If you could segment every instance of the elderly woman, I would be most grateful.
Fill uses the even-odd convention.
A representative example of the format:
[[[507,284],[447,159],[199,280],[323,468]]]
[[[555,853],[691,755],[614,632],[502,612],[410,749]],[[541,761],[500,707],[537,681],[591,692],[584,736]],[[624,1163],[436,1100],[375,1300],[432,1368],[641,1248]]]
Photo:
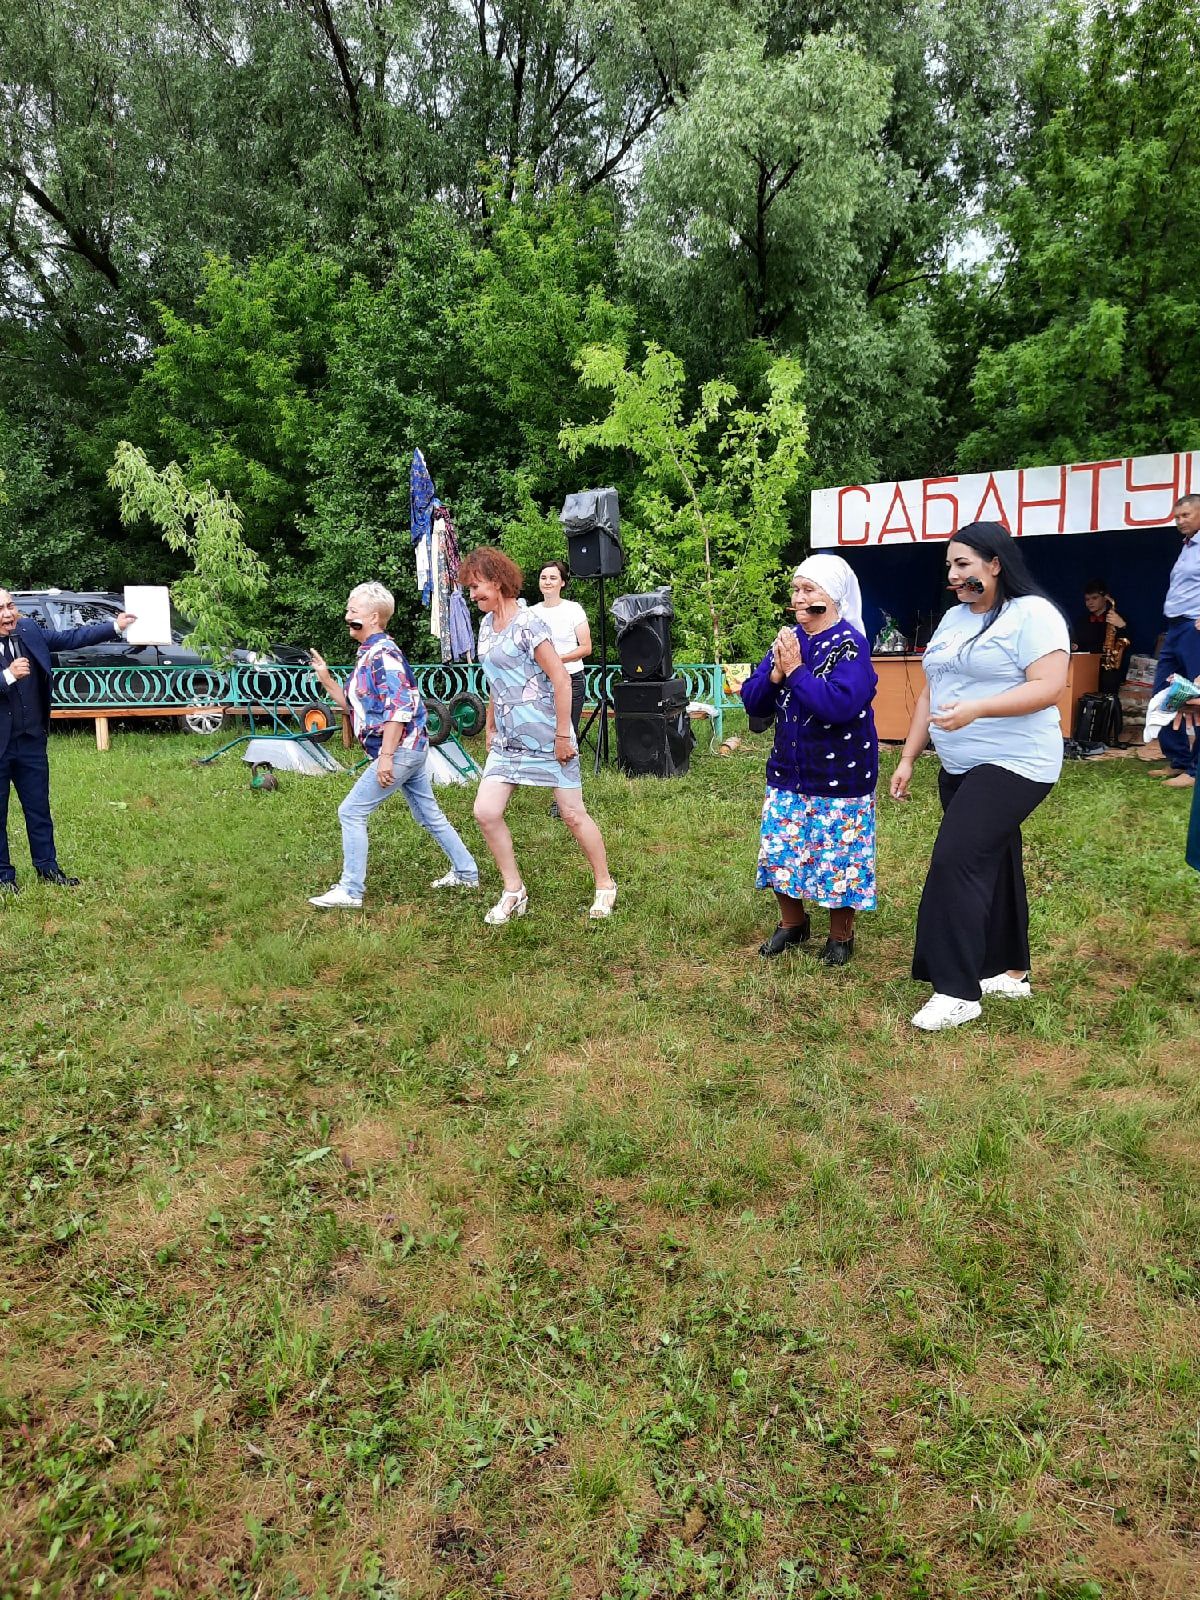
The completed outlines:
[[[345,615],[348,630],[358,646],[357,662],[345,688],[335,681],[324,659],[314,650],[309,653],[318,680],[338,706],[352,717],[355,732],[371,761],[339,808],[343,845],[343,866],[340,881],[324,894],[312,897],[309,903],[321,909],[361,907],[364,892],[368,852],[367,822],[373,812],[395,793],[402,793],[416,822],[427,831],[449,859],[450,871],[433,882],[433,888],[478,887],[479,875],[475,861],[437,803],[426,768],[429,750],[424,703],[405,655],[386,631],[395,609],[393,596],[380,582],[359,584],[348,597]]]
[[[476,800],[475,815],[502,876],[503,894],[483,919],[494,926],[526,914],[528,900],[504,814],[516,786],[551,788],[562,819],[582,848],[595,879],[595,897],[589,913],[594,920],[610,916],[618,889],[609,872],[603,838],[583,805],[578,747],[571,721],[571,681],[543,619],[517,603],[523,579],[521,568],[499,549],[481,548],[470,553],[461,565],[460,576],[483,615],[479,630],[478,655],[490,691],[486,732],[488,756]]]
[[[796,568],[790,591],[797,627],[783,627],[766,656],[740,690],[750,716],[775,719],[775,739],[768,765],[756,883],[775,893],[781,922],[758,952],[767,959],[810,939],[809,900],[830,910],[829,936],[818,959],[828,966],[842,966],[853,956],[855,911],[875,908],[875,789],[878,767],[878,744],[871,706],[877,682],[863,628],[859,586],[852,570],[840,557],[816,554]]]

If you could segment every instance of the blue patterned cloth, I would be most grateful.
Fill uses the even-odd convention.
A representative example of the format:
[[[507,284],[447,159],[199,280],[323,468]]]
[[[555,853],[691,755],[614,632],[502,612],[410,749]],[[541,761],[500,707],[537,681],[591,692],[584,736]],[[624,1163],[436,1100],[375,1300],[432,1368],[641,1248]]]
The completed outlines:
[[[415,449],[410,472],[410,530],[413,546],[423,545],[427,557],[426,570],[431,570],[432,524],[433,509],[436,497],[433,483],[421,450]],[[428,607],[431,597],[431,583],[427,578],[422,585],[422,603]]]
[[[372,635],[360,645],[355,667],[346,685],[346,692],[351,704],[355,731],[366,752],[373,758],[380,754],[384,729],[389,721],[395,721],[404,725],[397,749],[420,752],[428,750],[427,713],[412,670],[402,650],[387,634],[380,632]]]
[[[801,794],[768,786],[763,810],[756,885],[799,900],[810,900],[828,909],[874,910],[876,905],[875,853],[875,795],[833,797]]]
[[[564,764],[554,760],[556,713],[552,684],[533,656],[540,643],[553,641],[544,621],[527,609],[520,609],[508,627],[495,631],[490,614],[484,616],[479,627],[478,656],[491,693],[495,732],[483,776],[516,785],[581,788],[579,750]]]

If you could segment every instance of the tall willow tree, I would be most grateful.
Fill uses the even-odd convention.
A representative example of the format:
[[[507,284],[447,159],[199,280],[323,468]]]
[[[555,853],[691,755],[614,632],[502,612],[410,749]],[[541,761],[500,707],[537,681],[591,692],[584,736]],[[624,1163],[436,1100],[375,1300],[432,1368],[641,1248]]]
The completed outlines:
[[[995,254],[979,272],[975,325],[987,341],[973,373],[976,426],[960,447],[959,462],[966,468],[1101,458],[1200,447],[1200,272],[1200,10],[1168,0],[1102,0],[1058,7],[1039,57],[1033,86],[1036,115],[1019,149],[1016,168],[996,220]]]

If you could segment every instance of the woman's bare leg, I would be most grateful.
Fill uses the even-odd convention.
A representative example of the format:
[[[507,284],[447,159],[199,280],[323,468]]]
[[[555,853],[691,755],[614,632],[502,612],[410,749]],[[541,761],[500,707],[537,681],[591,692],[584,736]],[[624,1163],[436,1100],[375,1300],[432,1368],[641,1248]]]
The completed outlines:
[[[581,790],[577,788],[555,788],[554,793],[562,820],[579,843],[591,868],[597,888],[612,888],[615,884],[609,872],[604,843],[598,827],[585,808]]]
[[[516,861],[512,838],[505,820],[505,812],[515,785],[493,778],[481,780],[474,803],[474,815],[501,875],[504,889],[514,892],[522,888],[522,880]]]

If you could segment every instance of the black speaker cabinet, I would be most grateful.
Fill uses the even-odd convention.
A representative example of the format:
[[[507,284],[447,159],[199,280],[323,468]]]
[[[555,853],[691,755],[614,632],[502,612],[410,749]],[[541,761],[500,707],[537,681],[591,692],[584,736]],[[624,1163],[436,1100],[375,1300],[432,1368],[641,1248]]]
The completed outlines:
[[[680,777],[688,772],[694,739],[686,709],[687,699],[685,681],[677,677],[664,683],[642,682],[616,682],[613,686],[618,767],[630,776]]]
[[[567,534],[568,564],[571,575],[577,578],[590,578],[620,576],[624,566],[623,549],[618,539],[603,530],[595,529],[590,532]]]
[[[673,655],[671,637],[671,618],[664,616],[649,616],[620,632],[617,642],[617,648],[622,671],[627,679],[663,680],[671,678],[673,670]]]
[[[684,710],[689,702],[685,677],[679,676],[664,680],[646,681],[616,680],[612,686],[612,696],[616,715],[648,715],[664,711],[677,712]]]
[[[569,568],[572,576],[582,578],[618,576],[624,569],[624,556],[619,536],[620,525],[618,498],[613,488],[577,492],[566,497],[560,518],[567,539]]]

